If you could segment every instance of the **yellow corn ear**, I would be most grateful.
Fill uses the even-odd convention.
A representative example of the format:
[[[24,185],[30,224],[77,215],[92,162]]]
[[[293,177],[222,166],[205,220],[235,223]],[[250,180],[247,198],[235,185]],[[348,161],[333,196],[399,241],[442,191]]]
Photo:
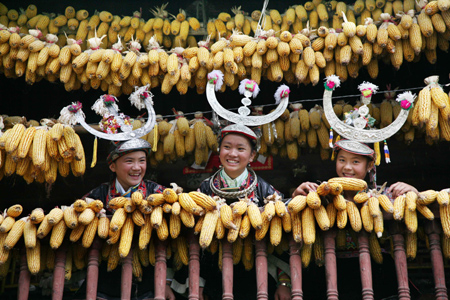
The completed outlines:
[[[429,220],[434,220],[434,215],[432,211],[425,205],[417,204],[416,208],[418,212],[420,212],[423,216]]]
[[[375,233],[374,232],[370,234],[369,239],[369,248],[371,256],[374,261],[379,264],[382,264],[383,260],[383,257],[381,252],[381,248],[379,242]]]
[[[19,240],[22,237],[25,225],[25,220],[21,219],[16,221],[9,232],[4,242],[3,247],[7,250],[11,250]]]
[[[263,239],[266,235],[268,230],[269,230],[271,220],[270,222],[267,217],[267,216],[264,211],[261,214],[262,224],[261,229],[255,231],[255,239],[258,240],[258,241]]]
[[[36,242],[36,246],[33,248],[28,248],[26,249],[27,261],[28,268],[31,274],[35,275],[40,271],[41,267],[41,249],[40,242],[38,239]]]
[[[63,241],[65,234],[67,230],[67,227],[64,220],[62,220],[52,227],[52,233],[50,239],[50,247],[55,250],[59,248],[61,245]]]
[[[347,203],[347,207],[346,209],[349,221],[352,228],[355,232],[359,232],[361,230],[362,226],[362,222],[360,213],[355,203],[351,201],[348,201]]]
[[[161,241],[163,241],[167,239],[169,235],[169,230],[166,219],[164,217],[161,223],[161,224],[156,230],[158,237]]]
[[[329,229],[331,225],[328,216],[326,208],[322,205],[317,209],[314,209],[314,213],[315,219],[321,230],[325,231]]]
[[[295,197],[288,203],[288,210],[292,213],[297,213],[304,209],[307,203],[306,201],[306,197],[301,195],[299,195]]]
[[[39,170],[43,170],[45,165],[46,151],[46,140],[47,130],[43,129],[38,129],[35,134],[33,138],[32,148],[33,146],[32,155],[33,165]]]
[[[384,210],[389,213],[393,213],[394,212],[394,208],[392,203],[390,199],[385,195],[379,195],[378,197],[379,203]]]
[[[306,197],[306,201],[308,205],[311,209],[318,209],[321,205],[321,200],[317,192],[310,191]]]
[[[119,254],[121,258],[125,258],[128,255],[131,248],[132,240],[134,229],[134,223],[131,216],[128,216],[122,228],[119,246]]]
[[[207,212],[204,218],[199,240],[200,246],[204,249],[208,247],[211,243],[217,224],[217,223],[219,216],[219,212],[216,210],[212,211]]]
[[[37,237],[40,239],[42,239],[49,234],[52,228],[52,226],[48,221],[48,215],[46,215],[40,224],[37,231]],[[5,224],[6,219],[5,220],[2,224],[2,227],[4,222]],[[0,232],[2,228],[0,226]]]
[[[369,208],[367,204],[363,204],[363,205],[361,208],[361,217],[364,228],[367,232],[372,232],[374,228],[374,223],[373,218],[370,214]]]
[[[89,248],[92,244],[97,232],[99,220],[96,216],[92,221],[92,222],[88,224],[85,228],[83,235],[82,242],[82,246],[85,248]]]
[[[180,211],[180,217],[182,222],[185,226],[189,228],[193,228],[195,225],[195,219],[192,213],[189,212],[182,208]]]
[[[314,243],[315,239],[315,231],[316,233],[315,226],[314,213],[312,209],[309,207],[305,207],[305,208],[302,212],[302,216],[301,220],[302,226],[302,234],[304,243],[309,245]]]
[[[233,217],[231,208],[227,204],[223,204],[220,208],[220,217],[224,227],[225,225],[225,228],[232,229],[237,229],[235,224],[233,222]]]
[[[44,212],[42,208],[37,208],[33,210],[30,215],[30,220],[33,224],[37,224],[41,223],[45,216]]]
[[[257,208],[256,204],[252,203],[253,204],[248,205],[247,209],[247,213],[249,217],[253,228],[257,229],[255,230],[261,229],[263,221],[262,222],[261,214],[258,207]]]
[[[126,219],[126,212],[123,208],[119,208],[115,211],[110,223],[110,229],[114,232],[115,232],[121,229]]]
[[[270,241],[272,245],[277,246],[280,244],[282,236],[282,221],[280,217],[278,216],[274,216],[271,221],[270,224]]]
[[[77,213],[73,207],[68,207],[64,209],[63,213],[63,217],[67,227],[71,228],[69,229],[74,229],[78,224],[78,218]]]
[[[62,219],[64,214],[61,208],[56,207],[51,210],[48,215],[48,220],[49,224],[54,225],[55,225]]]
[[[334,177],[336,178],[331,178],[328,182],[329,184],[334,183],[340,183],[343,187],[344,190],[357,191],[363,190],[367,188],[367,183],[363,180],[354,178]]]
[[[338,195],[333,197],[333,203],[335,207],[338,211],[342,211],[347,209],[346,208],[347,203],[345,199],[342,195]]]
[[[416,210],[410,211],[412,210],[406,209],[405,208],[405,213],[404,218],[406,226],[409,231],[413,233],[417,231],[418,222],[417,218],[417,214]]]
[[[25,246],[28,248],[34,248],[36,245],[37,233],[37,229],[35,225],[29,220],[28,220],[25,225],[24,228],[24,238]]]
[[[99,219],[97,231],[99,237],[103,239],[106,239],[108,236],[110,226],[110,222],[109,218],[107,218],[105,214],[100,214]]]

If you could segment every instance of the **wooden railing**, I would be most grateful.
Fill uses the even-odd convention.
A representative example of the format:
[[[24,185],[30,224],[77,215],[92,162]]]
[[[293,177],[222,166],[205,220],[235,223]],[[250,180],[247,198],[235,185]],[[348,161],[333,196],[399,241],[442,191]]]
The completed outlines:
[[[441,226],[439,220],[427,221],[425,223],[425,232],[428,236],[435,288],[435,296],[437,300],[449,299],[445,281],[444,264],[440,241]],[[389,228],[393,241],[393,252],[398,284],[398,299],[411,299],[408,281],[407,259],[402,225],[396,222],[389,224]],[[339,299],[338,283],[337,272],[335,243],[336,231],[332,229],[324,233],[325,270],[328,299]],[[375,299],[372,279],[371,264],[368,235],[364,230],[358,233],[360,274],[362,286],[362,300]],[[189,300],[199,300],[200,249],[197,236],[190,232],[188,237],[189,245]],[[266,240],[255,241],[255,266],[257,281],[257,299],[268,299],[267,254]],[[102,241],[97,237],[88,252],[86,300],[96,300],[99,269],[100,250]],[[302,279],[302,265],[300,253],[301,244],[297,243],[291,238],[289,245],[291,280],[292,285],[291,294],[293,300],[303,300]],[[156,246],[155,280],[154,300],[165,300],[166,276],[166,248],[167,242],[157,241]],[[233,300],[233,271],[232,244],[223,240],[223,262],[222,273],[223,291],[222,300]],[[63,299],[65,267],[67,245],[64,245],[57,250],[53,280],[53,287],[52,300]],[[20,269],[18,293],[18,300],[28,300],[30,281],[31,276],[27,266],[25,249],[21,250]],[[130,299],[132,282],[132,250],[122,261],[121,299]]]

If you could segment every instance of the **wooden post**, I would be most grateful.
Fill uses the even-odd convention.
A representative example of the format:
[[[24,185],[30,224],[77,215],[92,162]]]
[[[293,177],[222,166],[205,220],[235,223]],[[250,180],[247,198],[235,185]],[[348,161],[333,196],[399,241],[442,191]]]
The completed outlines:
[[[255,266],[257,285],[257,299],[266,300],[268,299],[268,273],[267,258],[266,243],[266,239],[264,239],[259,241],[255,241]]]
[[[131,298],[132,280],[132,261],[133,249],[131,249],[129,253],[126,257],[122,259],[122,263],[121,282],[121,299],[126,300]]]
[[[88,253],[87,273],[86,278],[86,300],[95,300],[97,297],[97,291],[99,271],[99,260],[101,244],[99,237],[96,237]]]
[[[336,258],[335,245],[336,231],[332,229],[324,232],[324,244],[325,264],[325,268],[327,288],[327,300],[338,300],[337,269]]]
[[[199,300],[199,292],[200,270],[200,258],[199,260],[200,250],[198,236],[193,234],[192,229],[189,233],[189,289],[189,293],[188,300]]]
[[[20,300],[26,300],[28,299],[30,284],[31,273],[29,271],[27,263],[27,259],[26,250],[24,246],[21,250],[20,258],[20,270],[18,282],[18,294],[17,299]],[[10,251],[9,255],[13,255]]]
[[[447,289],[446,287],[445,278],[444,265],[440,243],[440,239],[439,235],[441,231],[440,226],[435,219],[434,221],[426,221],[425,228],[426,233],[428,234],[429,240],[431,257],[433,273],[435,284],[435,294],[437,300],[441,300],[448,299]]]
[[[302,281],[302,264],[301,260],[300,251],[301,243],[296,243],[291,235],[289,246],[290,246],[290,259],[291,283],[292,287],[291,288],[291,296],[292,300],[303,300]]]
[[[64,284],[65,278],[65,267],[67,248],[67,244],[63,243],[56,251],[55,258],[55,266],[53,274],[52,295],[53,300],[63,299]]]
[[[156,255],[154,283],[155,292],[154,300],[165,300],[166,279],[167,277],[166,253],[166,242],[157,240],[156,242],[155,257]]]
[[[374,295],[372,283],[372,278],[371,259],[369,249],[369,245],[368,234],[363,230],[358,234],[359,252],[360,272],[361,276],[362,290],[362,300],[370,300],[374,299]]]
[[[393,239],[394,253],[394,257],[396,270],[398,285],[398,294],[399,300],[411,299],[408,281],[407,261],[405,247],[405,243],[403,234],[403,231],[398,222],[393,222],[390,227]]]
[[[222,300],[234,300],[233,293],[233,265],[232,248],[232,244],[224,239],[222,242],[222,277],[223,291]]]

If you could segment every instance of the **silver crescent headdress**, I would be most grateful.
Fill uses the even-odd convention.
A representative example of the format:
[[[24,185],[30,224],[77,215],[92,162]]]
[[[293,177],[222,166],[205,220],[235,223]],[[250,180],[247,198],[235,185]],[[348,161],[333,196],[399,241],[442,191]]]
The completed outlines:
[[[252,130],[245,126],[257,126],[272,122],[280,116],[285,110],[288,104],[290,91],[288,86],[283,85],[278,88],[275,94],[276,104],[278,104],[277,108],[268,115],[260,116],[250,116],[251,110],[247,107],[252,104],[251,96],[256,97],[259,91],[258,84],[254,81],[249,79],[245,79],[241,81],[239,88],[240,93],[246,97],[241,100],[242,105],[238,110],[238,113],[231,112],[223,107],[218,101],[215,94],[215,91],[219,90],[223,82],[223,72],[216,70],[208,74],[208,83],[206,89],[207,99],[213,110],[221,117],[235,124],[227,127],[233,126],[233,131],[239,131],[246,135],[251,134]]]
[[[364,97],[364,105],[359,108],[359,120],[352,126],[340,120],[334,112],[332,104],[332,93],[335,87],[338,87],[340,83],[338,77],[334,75],[326,77],[325,89],[323,99],[323,103],[325,115],[331,127],[338,133],[345,138],[358,141],[364,143],[373,143],[385,140],[398,132],[405,122],[408,116],[410,107],[411,107],[415,97],[409,92],[404,93],[399,95],[397,98],[401,105],[402,109],[396,120],[388,126],[381,129],[372,129],[370,130],[364,129],[368,122],[363,120],[368,114],[368,109],[366,105],[370,103],[370,97],[377,88],[376,86],[369,83],[363,83],[360,87],[362,90],[362,97]]]
[[[363,82],[359,87],[362,94],[361,96],[363,105],[358,110],[355,116],[345,122],[340,120],[335,113],[332,104],[332,93],[334,89],[340,85],[339,76],[332,75],[325,78],[325,89],[323,99],[323,103],[325,115],[332,129],[344,138],[362,143],[375,143],[384,141],[399,131],[407,119],[411,107],[415,97],[411,92],[406,92],[399,95],[396,100],[399,102],[402,109],[395,121],[388,126],[381,129],[366,129],[370,120],[369,110],[367,106],[371,100],[371,96],[378,90],[377,86],[367,82]],[[385,142],[385,147],[386,161],[390,163],[389,152]],[[332,138],[330,132],[330,147]]]
[[[155,124],[155,112],[153,108],[152,94],[148,91],[149,85],[141,87],[135,87],[135,92],[132,93],[129,98],[132,104],[138,108],[139,110],[145,107],[147,108],[148,116],[147,122],[140,128],[132,130],[132,125],[128,123],[124,115],[120,113],[116,102],[118,102],[117,98],[111,95],[102,95],[94,104],[92,108],[96,113],[105,117],[110,117],[114,122],[116,129],[114,133],[109,130],[110,133],[102,132],[94,129],[85,122],[85,116],[82,110],[82,105],[80,102],[74,103],[62,109],[60,113],[61,115],[59,121],[65,124],[74,125],[78,123],[84,127],[88,132],[100,138],[115,141],[126,141],[144,136],[152,130]],[[119,127],[122,132],[118,132]]]

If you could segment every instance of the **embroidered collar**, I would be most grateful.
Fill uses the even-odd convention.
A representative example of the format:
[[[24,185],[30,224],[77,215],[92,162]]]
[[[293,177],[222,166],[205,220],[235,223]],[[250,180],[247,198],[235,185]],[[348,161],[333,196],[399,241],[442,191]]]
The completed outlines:
[[[249,174],[248,170],[246,168],[237,178],[233,179],[226,173],[224,169],[222,169],[220,173],[220,176],[222,180],[223,187],[227,187],[234,188],[240,187],[246,184],[246,181]]]

